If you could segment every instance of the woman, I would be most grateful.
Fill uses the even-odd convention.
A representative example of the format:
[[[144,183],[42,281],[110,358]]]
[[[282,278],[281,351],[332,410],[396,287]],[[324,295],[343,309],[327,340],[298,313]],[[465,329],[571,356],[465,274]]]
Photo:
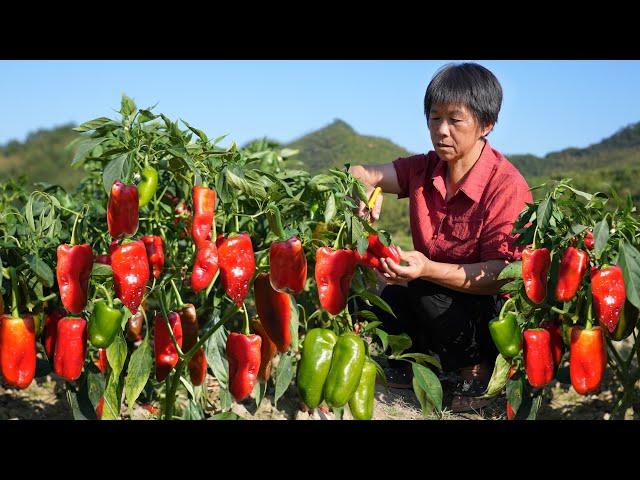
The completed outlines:
[[[532,199],[527,182],[514,166],[499,152],[491,147],[486,138],[496,124],[502,101],[502,89],[496,77],[487,69],[475,63],[449,64],[439,70],[428,85],[424,100],[424,109],[434,150],[426,154],[397,159],[389,164],[354,166],[350,171],[372,191],[378,185],[384,192],[397,194],[399,198],[409,197],[411,232],[415,251],[401,251],[401,259],[408,263],[405,267],[383,258],[384,280],[387,284],[380,295],[392,306],[398,320],[378,309],[377,313],[390,333],[408,332],[417,351],[432,351],[439,355],[444,372],[453,373],[451,410],[461,411],[477,408],[486,402],[472,399],[483,393],[488,383],[497,353],[488,330],[488,321],[496,316],[503,303],[498,291],[505,281],[498,281],[497,276],[508,263],[521,257],[521,248],[514,245],[516,238],[511,232],[518,215]],[[411,387],[410,371],[394,369],[387,371],[390,385]],[[382,202],[381,194],[371,212],[373,220],[379,218]],[[359,215],[368,213],[365,204],[360,204]]]

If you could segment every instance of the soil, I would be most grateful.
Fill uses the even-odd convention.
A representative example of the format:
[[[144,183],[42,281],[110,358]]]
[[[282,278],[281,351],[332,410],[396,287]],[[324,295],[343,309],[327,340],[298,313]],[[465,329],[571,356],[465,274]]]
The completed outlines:
[[[0,386],[0,420],[15,419],[72,419],[71,410],[66,400],[63,381],[53,373],[33,381],[27,389],[21,390]],[[611,418],[617,386],[609,368],[598,392],[585,396],[578,395],[569,384],[555,381],[545,387],[542,403],[537,418],[547,420],[607,420]],[[309,412],[299,399],[294,383],[278,401],[277,408],[273,406],[274,388],[270,383],[265,397],[257,409],[252,397],[238,403],[233,403],[231,411],[246,419],[265,420],[308,420],[337,419],[333,412],[320,408]],[[376,385],[374,420],[419,420],[423,418],[418,401],[412,389],[386,389],[381,385]],[[474,411],[463,413],[453,413],[445,408],[440,414],[429,415],[426,419],[467,420],[496,420],[505,419],[506,400],[503,394],[487,406]],[[215,411],[220,411],[219,386],[214,376],[207,376],[207,395]],[[124,419],[153,419],[157,416],[137,404],[132,413],[125,406],[122,411]],[[640,419],[640,401],[622,415],[626,419]],[[619,349],[623,354],[627,354],[631,342],[620,342]],[[351,418],[347,408],[344,408],[344,419]]]

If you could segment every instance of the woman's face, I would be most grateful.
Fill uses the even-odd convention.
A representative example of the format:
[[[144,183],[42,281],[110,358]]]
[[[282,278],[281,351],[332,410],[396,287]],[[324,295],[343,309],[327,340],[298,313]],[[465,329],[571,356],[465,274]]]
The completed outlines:
[[[476,144],[480,137],[487,134],[492,128],[489,127],[482,129],[472,113],[465,105],[455,104],[436,104],[431,107],[428,124],[431,138],[434,148],[439,157],[444,161],[457,160],[465,156]]]

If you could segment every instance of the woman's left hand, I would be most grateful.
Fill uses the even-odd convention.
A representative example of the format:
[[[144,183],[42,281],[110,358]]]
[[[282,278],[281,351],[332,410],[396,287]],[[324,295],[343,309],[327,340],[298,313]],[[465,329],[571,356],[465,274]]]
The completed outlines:
[[[380,263],[384,271],[383,275],[387,283],[392,284],[402,284],[423,277],[427,276],[433,262],[426,257],[425,255],[418,251],[404,251],[397,247],[401,260],[404,260],[409,265],[402,266],[386,258],[381,259]]]

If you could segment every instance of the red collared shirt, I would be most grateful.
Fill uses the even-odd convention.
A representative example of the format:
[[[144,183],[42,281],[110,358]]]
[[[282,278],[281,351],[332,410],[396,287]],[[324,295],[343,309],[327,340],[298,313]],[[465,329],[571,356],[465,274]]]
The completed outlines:
[[[532,203],[533,199],[526,181],[517,169],[499,152],[491,147],[487,140],[479,158],[464,179],[455,195],[446,202],[446,163],[439,158],[435,151],[420,155],[397,159],[393,162],[401,191],[397,198],[410,198],[410,222],[414,248],[436,262],[467,264],[497,259],[518,260],[524,247],[513,245],[517,237],[512,235],[513,224],[527,203]]]

